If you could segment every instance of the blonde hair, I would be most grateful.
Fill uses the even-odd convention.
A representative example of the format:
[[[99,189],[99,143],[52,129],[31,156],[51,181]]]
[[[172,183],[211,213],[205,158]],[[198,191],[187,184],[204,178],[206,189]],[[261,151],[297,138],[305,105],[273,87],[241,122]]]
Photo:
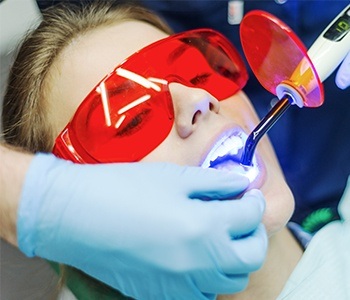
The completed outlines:
[[[76,38],[96,28],[109,25],[128,20],[138,20],[152,25],[168,34],[172,33],[170,28],[158,17],[148,10],[131,2],[131,4],[116,4],[117,1],[94,1],[89,4],[84,5],[61,4],[50,8],[43,13],[43,19],[37,28],[25,37],[19,49],[10,73],[8,84],[4,99],[2,114],[2,123],[4,138],[8,144],[21,147],[32,152],[51,152],[55,138],[53,129],[48,116],[48,103],[49,99],[45,99],[46,90],[49,86],[49,70],[62,51],[67,46]],[[101,296],[111,295],[117,299],[124,299],[117,291],[89,277],[77,270],[63,266],[60,271],[69,286],[71,282],[75,283],[78,281],[85,286],[85,291],[97,298]],[[74,293],[79,295],[82,291],[78,288]],[[73,291],[74,286],[70,286]]]
[[[152,25],[170,34],[171,30],[164,21],[148,10],[132,2],[119,4],[118,1],[93,1],[92,3],[83,5],[61,4],[46,10],[43,14],[43,20],[35,30],[26,36],[20,48],[10,73],[8,84],[4,99],[2,114],[2,125],[4,137],[7,143],[21,147],[32,152],[43,151],[47,152],[51,151],[55,137],[54,132],[48,119],[48,106],[45,97],[49,71],[55,60],[64,48],[74,39],[95,28],[106,26],[127,20],[139,20]]]

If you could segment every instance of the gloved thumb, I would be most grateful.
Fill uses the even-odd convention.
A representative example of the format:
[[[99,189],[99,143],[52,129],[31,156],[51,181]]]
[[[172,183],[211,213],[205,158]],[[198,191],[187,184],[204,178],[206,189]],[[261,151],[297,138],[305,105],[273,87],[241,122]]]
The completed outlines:
[[[350,52],[349,52],[343,61],[336,75],[335,81],[337,86],[341,89],[345,89],[350,86]]]
[[[198,167],[185,167],[182,171],[181,178],[179,178],[182,182],[183,188],[187,190],[189,197],[200,199],[214,199],[218,200],[223,199],[231,199],[236,197],[248,187],[249,183],[249,179],[242,175],[236,173],[213,169],[205,169]]]

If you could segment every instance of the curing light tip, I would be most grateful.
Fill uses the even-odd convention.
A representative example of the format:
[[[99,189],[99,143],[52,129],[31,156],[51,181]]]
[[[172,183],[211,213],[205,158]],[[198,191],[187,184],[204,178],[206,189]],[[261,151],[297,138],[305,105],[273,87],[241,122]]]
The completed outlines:
[[[244,149],[241,160],[241,165],[247,167],[252,166],[252,161],[255,150],[257,145],[259,141],[263,136],[278,120],[291,105],[293,102],[291,96],[286,94],[282,99],[275,104],[275,105],[269,112],[260,122],[251,133],[248,137],[245,144]]]

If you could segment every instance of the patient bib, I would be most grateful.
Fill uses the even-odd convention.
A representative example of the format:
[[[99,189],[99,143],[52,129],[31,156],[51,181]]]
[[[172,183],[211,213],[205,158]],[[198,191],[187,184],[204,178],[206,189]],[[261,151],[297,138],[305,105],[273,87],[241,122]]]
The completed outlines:
[[[315,234],[307,248],[302,258],[288,280],[282,292],[277,299],[279,300],[286,299],[291,299],[306,300],[313,299],[323,300],[336,299],[350,299],[350,177],[349,177],[347,186],[338,207],[339,213],[341,217],[341,221],[334,221],[325,226]]]

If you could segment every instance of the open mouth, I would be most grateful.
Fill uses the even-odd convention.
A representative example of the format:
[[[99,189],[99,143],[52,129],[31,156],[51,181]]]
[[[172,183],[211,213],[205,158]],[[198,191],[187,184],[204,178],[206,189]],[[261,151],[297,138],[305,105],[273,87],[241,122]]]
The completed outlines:
[[[201,166],[204,168],[214,168],[220,170],[224,170],[241,174],[245,176],[252,182],[256,179],[259,173],[258,163],[254,155],[252,166],[244,166],[240,163],[244,148],[245,143],[247,138],[246,134],[240,131],[236,131],[225,135],[218,140],[214,145],[204,160]]]

